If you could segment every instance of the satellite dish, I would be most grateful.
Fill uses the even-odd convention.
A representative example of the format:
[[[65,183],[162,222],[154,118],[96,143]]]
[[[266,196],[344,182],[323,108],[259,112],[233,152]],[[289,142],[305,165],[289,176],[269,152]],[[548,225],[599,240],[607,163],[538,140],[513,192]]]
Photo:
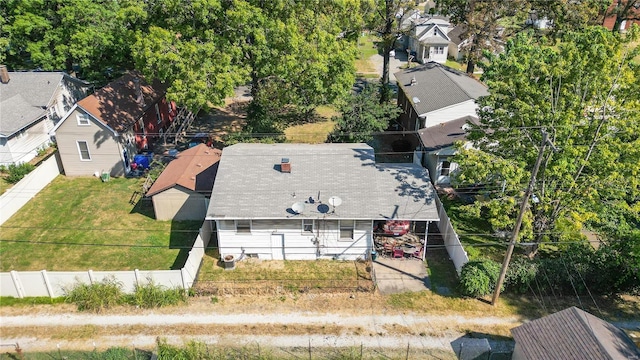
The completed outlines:
[[[302,202],[295,202],[291,207],[291,208],[296,214],[300,214],[304,211],[305,207],[305,204]]]
[[[329,204],[333,206],[333,207],[337,207],[341,205],[342,204],[342,200],[340,197],[336,196],[331,196],[328,200]]]

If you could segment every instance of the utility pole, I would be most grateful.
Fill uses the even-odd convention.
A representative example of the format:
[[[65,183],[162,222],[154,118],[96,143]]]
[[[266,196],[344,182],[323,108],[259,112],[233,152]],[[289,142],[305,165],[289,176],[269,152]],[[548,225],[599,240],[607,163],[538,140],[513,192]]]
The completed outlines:
[[[538,171],[541,164],[546,145],[549,144],[555,148],[548,139],[548,135],[543,129],[542,134],[542,140],[538,156],[531,175],[530,181],[524,195],[520,209],[509,243],[498,280],[494,292],[491,304],[495,306],[499,297],[501,288],[505,279],[506,274],[519,232],[521,227],[524,214],[528,205],[528,201],[533,191]]]

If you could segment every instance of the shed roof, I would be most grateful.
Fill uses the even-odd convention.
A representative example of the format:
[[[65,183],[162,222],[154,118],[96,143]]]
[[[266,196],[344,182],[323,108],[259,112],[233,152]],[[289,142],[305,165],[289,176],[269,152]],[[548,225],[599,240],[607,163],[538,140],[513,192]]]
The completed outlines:
[[[416,164],[375,164],[374,149],[365,144],[237,144],[224,149],[207,214],[207,219],[274,219],[295,216],[291,209],[295,202],[305,202],[305,211],[299,216],[306,218],[362,219],[378,219],[393,218],[411,220],[438,220],[434,199],[436,195],[427,170]],[[327,205],[328,199],[337,195],[343,203],[332,212]],[[291,165],[291,173],[282,173],[279,166],[282,158],[288,158]]]
[[[6,84],[0,83],[0,135],[8,137],[35,122],[45,116],[50,103],[65,74],[62,72],[9,72],[10,81]]]
[[[513,336],[517,344],[528,359],[564,359],[568,360],[625,359],[640,359],[640,351],[622,330],[611,324],[589,313],[575,307],[569,308],[524,324],[511,330]]]
[[[430,62],[423,65],[408,69],[395,73],[398,85],[401,89],[411,101],[416,113],[420,115],[451,106],[470,100],[475,100],[481,96],[485,96],[489,94],[486,86],[480,82],[464,73],[435,62]],[[416,81],[411,84],[414,77]],[[419,98],[419,102],[414,101]]]
[[[210,148],[203,143],[179,153],[177,158],[170,162],[148,191],[146,196],[152,196],[178,185],[190,190],[202,193],[209,194],[213,186],[218,168],[218,164],[222,151],[217,149]]]
[[[142,115],[165,95],[166,87],[157,80],[151,85],[147,83],[139,72],[135,71],[131,71],[98,90],[93,94],[78,102],[79,106],[112,129],[117,132],[122,132],[132,127],[135,123]],[[137,100],[136,86],[134,82],[136,78],[140,80],[140,88],[143,94],[144,103],[139,103]]]
[[[463,127],[468,123],[478,123],[478,118],[471,116],[466,116],[461,118],[450,121],[418,130],[418,134],[422,143],[426,150],[430,151],[453,145],[457,141],[464,140],[466,137],[466,132]]]

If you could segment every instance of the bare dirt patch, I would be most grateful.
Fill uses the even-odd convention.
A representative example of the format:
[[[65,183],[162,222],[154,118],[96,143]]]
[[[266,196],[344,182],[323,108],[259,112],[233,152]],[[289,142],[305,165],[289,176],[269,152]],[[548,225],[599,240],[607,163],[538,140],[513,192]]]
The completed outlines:
[[[202,133],[206,133],[210,135],[213,141],[214,147],[221,147],[224,136],[233,133],[240,132],[246,124],[247,110],[249,102],[245,100],[239,100],[227,99],[227,104],[223,107],[215,107],[206,112],[201,112],[196,119],[189,130],[189,134]]]

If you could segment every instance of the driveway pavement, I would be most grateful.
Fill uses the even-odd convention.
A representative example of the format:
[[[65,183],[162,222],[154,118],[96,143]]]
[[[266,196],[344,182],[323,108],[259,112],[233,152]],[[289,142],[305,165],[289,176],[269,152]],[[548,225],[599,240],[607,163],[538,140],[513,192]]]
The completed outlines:
[[[407,61],[407,53],[400,51],[396,51],[395,56],[391,57],[390,58],[389,70],[390,74],[390,81],[394,86],[396,81],[394,74],[402,69],[399,68],[403,65],[406,65]],[[374,65],[378,74],[381,76],[383,67],[383,58],[381,54],[376,54],[369,58]]]

